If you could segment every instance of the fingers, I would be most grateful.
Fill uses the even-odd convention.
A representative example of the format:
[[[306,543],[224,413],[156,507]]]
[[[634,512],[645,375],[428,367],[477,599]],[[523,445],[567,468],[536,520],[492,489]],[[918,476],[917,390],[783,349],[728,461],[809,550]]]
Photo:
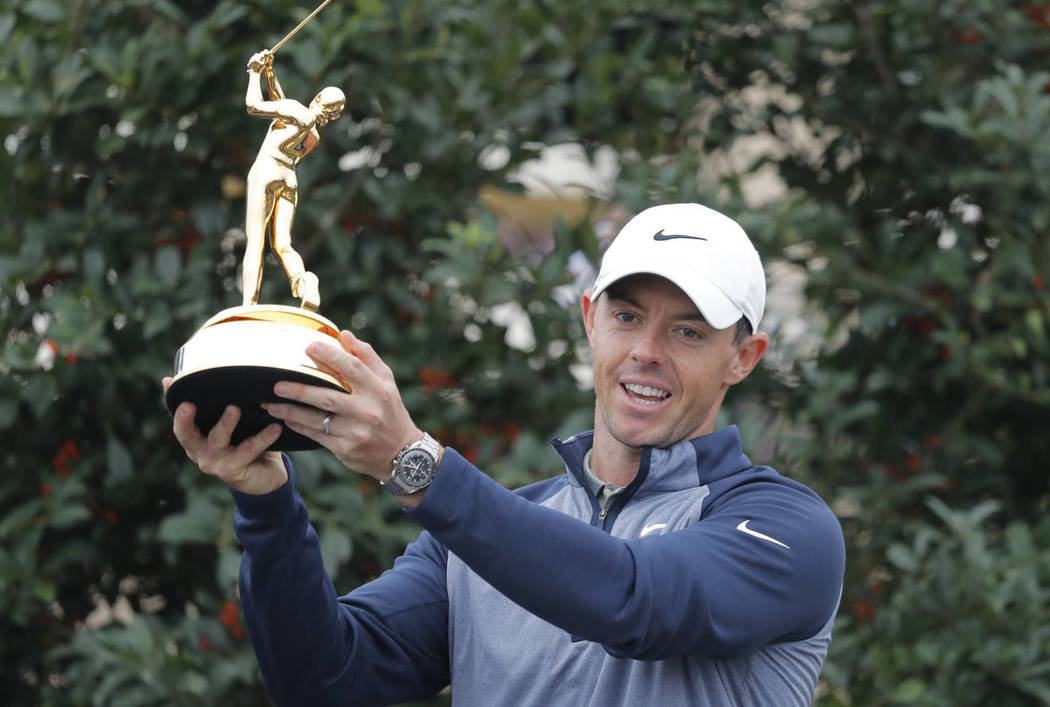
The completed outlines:
[[[298,433],[316,442],[327,449],[334,451],[333,446],[336,441],[335,434],[325,433],[319,428],[293,421],[285,420],[285,424],[293,431]]]
[[[367,388],[373,375],[358,357],[349,352],[332,345],[315,342],[306,347],[306,353],[317,365],[351,388]]]
[[[188,457],[195,461],[199,450],[205,441],[196,426],[194,418],[197,409],[192,403],[184,402],[176,409],[173,422],[173,431],[176,438],[186,451]]]
[[[370,345],[344,330],[339,337],[339,347],[319,342],[308,345],[306,352],[320,370],[330,374],[352,391],[282,381],[275,384],[274,392],[282,401],[268,403],[265,408],[269,414],[285,423],[289,429],[324,446],[349,468],[376,478],[389,476],[390,462],[409,436],[421,437],[401,398],[392,372]],[[327,412],[334,415],[327,433],[322,429]]]
[[[240,408],[232,405],[228,405],[219,419],[209,432],[207,436],[207,446],[214,451],[224,450],[229,447],[233,432],[241,416]]]
[[[266,409],[268,413],[280,419],[289,419],[304,424],[310,424],[319,429],[321,425],[321,419],[326,412],[341,414],[348,413],[354,404],[352,395],[344,391],[325,387],[308,385],[286,381],[275,383],[274,391],[277,396],[300,404],[296,405],[285,403],[268,403]]]
[[[234,406],[227,406],[218,422],[212,427],[207,436],[203,436],[197,427],[195,419],[196,408],[191,402],[183,402],[176,410],[173,423],[173,430],[176,438],[185,450],[189,458],[200,465],[208,459],[220,457],[229,446],[233,431],[240,417],[240,410]]]
[[[392,384],[395,380],[392,371],[369,344],[356,338],[351,332],[343,330],[339,337],[340,348],[317,342],[310,344],[305,351],[320,369],[336,378],[350,390],[376,390],[378,383]]]
[[[393,379],[392,371],[375,351],[371,345],[359,339],[351,332],[347,330],[340,331],[339,342],[346,351],[361,361],[368,369],[381,378]]]
[[[280,423],[272,423],[234,447],[230,446],[231,437],[241,417],[241,410],[235,406],[228,406],[207,435],[202,435],[195,422],[197,407],[192,403],[184,402],[175,409],[173,425],[174,434],[189,458],[204,473],[218,478],[232,488],[245,493],[256,495],[268,493],[286,483],[288,477],[280,454],[267,450],[280,438],[283,428]]]
[[[322,431],[324,419],[330,408],[319,409],[315,406],[307,406],[288,403],[269,402],[262,405],[268,414],[290,425],[294,423],[302,427]],[[335,415],[331,424],[335,425],[334,421],[339,415]],[[301,386],[305,388],[312,386]]]
[[[289,429],[302,435],[316,442],[329,450],[334,451],[338,433],[337,428],[340,422],[340,414],[330,413],[323,409],[288,403],[268,402],[263,405],[268,414],[282,421]],[[331,414],[328,430],[324,429],[324,420]],[[312,386],[299,386],[303,388],[312,388]]]
[[[241,442],[228,457],[224,462],[227,467],[233,469],[238,469],[246,467],[266,451],[281,436],[282,426],[278,423],[272,423],[259,432]]]

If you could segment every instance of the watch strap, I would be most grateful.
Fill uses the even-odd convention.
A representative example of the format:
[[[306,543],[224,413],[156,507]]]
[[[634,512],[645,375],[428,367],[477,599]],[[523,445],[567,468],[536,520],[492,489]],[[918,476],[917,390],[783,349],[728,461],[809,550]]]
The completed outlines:
[[[421,489],[413,488],[402,484],[396,479],[392,478],[388,480],[380,482],[381,486],[389,491],[393,495],[398,497],[410,494]]]
[[[403,496],[426,488],[432,481],[436,471],[437,463],[441,448],[440,443],[427,433],[424,433],[423,439],[405,446],[394,459],[391,478],[380,482],[382,486],[396,496]],[[433,465],[429,477],[424,484],[418,486],[409,484],[399,476],[400,463],[409,451],[418,449],[426,453],[431,457]]]

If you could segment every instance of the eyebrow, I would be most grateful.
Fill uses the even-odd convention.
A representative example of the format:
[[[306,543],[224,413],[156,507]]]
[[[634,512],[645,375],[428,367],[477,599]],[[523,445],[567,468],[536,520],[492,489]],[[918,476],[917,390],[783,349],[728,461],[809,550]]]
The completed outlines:
[[[643,309],[641,304],[622,290],[612,285],[605,291],[610,300],[616,300],[624,302],[638,309]],[[689,310],[673,317],[674,319],[697,322],[710,325],[700,312],[696,310]]]

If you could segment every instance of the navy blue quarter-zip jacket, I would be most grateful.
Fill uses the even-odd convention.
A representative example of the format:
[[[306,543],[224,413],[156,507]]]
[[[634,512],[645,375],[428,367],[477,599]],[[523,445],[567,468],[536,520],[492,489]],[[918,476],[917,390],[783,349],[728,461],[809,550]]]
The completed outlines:
[[[826,652],[843,579],[844,545],[840,525],[825,503],[807,487],[751,463],[742,452],[737,431],[732,427],[664,449],[645,449],[637,476],[604,514],[583,481],[582,459],[592,444],[591,432],[554,445],[565,461],[566,474],[513,491],[506,490],[449,448],[420,506],[407,512],[426,530],[381,577],[339,598],[323,567],[319,545],[289,466],[290,482],[267,496],[253,497],[236,493],[236,529],[242,544],[241,596],[248,627],[270,696],[280,705],[388,704],[422,698],[450,684],[456,705],[809,705]]]

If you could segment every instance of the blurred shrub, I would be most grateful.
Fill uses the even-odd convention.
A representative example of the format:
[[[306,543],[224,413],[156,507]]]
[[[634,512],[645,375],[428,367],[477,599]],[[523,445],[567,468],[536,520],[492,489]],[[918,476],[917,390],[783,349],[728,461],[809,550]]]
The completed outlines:
[[[915,523],[900,542],[890,546],[884,571],[867,586],[872,597],[886,597],[877,607],[872,600],[858,599],[851,609],[855,617],[842,617],[832,648],[833,659],[823,678],[831,685],[829,704],[896,704],[942,706],[965,704],[1021,705],[1050,702],[1050,665],[1045,651],[1050,632],[1045,613],[1050,595],[1050,520],[1045,518],[1033,526],[1017,521],[1001,526],[992,519],[1001,515],[1000,503],[988,501],[966,510],[953,510],[935,498],[927,502],[937,521]]]
[[[1050,111],[1044,56],[1050,41],[1050,18],[1043,7],[978,3],[830,2],[777,6],[752,1],[722,8],[720,22],[708,22],[689,45],[695,88],[710,97],[706,128],[695,143],[714,158],[737,147],[737,179],[728,181],[728,197],[742,202],[756,173],[780,177],[776,197],[744,218],[744,224],[805,281],[806,306],[767,322],[798,355],[782,360],[763,394],[765,427],[756,431],[780,469],[809,482],[832,502],[843,523],[848,545],[847,580],[826,679],[836,687],[821,700],[831,704],[1046,704],[1050,680],[1043,661],[1050,652],[1050,605],[1045,594],[1016,584],[1016,573],[1038,578],[1045,557],[1023,552],[1021,538],[1043,536],[1048,499],[1050,384],[1048,327]],[[987,509],[992,498],[1002,512],[1000,523],[1010,528],[1005,545],[997,540],[999,530],[947,507]],[[948,530],[916,526],[932,493]],[[977,583],[973,554],[987,543],[987,561],[1006,551]],[[996,606],[1021,606],[1015,616],[997,613]],[[923,619],[922,607],[942,607]],[[906,546],[914,562],[902,564]],[[960,584],[948,593],[949,576]]]
[[[570,372],[582,334],[573,302],[599,249],[591,226],[556,223],[551,244],[522,258],[509,250],[478,195],[483,186],[519,190],[507,177],[545,143],[578,142],[588,154],[610,145],[621,159],[615,192],[599,198],[632,212],[663,200],[706,200],[739,217],[770,263],[789,264],[804,282],[805,307],[794,313],[770,298],[771,362],[734,394],[721,419],[739,423],[752,456],[814,486],[842,517],[850,554],[842,607],[819,701],[825,704],[1046,704],[1049,612],[1046,593],[1048,414],[1048,80],[1043,67],[1050,31],[1046,8],[984,2],[665,3],[612,0],[587,4],[399,0],[334,4],[278,54],[277,69],[287,94],[304,100],[329,83],[349,89],[348,110],[299,170],[302,198],[294,230],[297,247],[322,280],[322,312],[372,342],[393,367],[414,417],[506,484],[518,485],[558,471],[545,439],[587,426],[592,402]],[[237,549],[227,491],[193,470],[172,438],[158,385],[179,345],[212,313],[237,303],[244,178],[266,126],[243,112],[244,64],[254,51],[273,44],[311,8],[286,0],[210,3],[29,0],[0,7],[0,225],[0,432],[0,688],[8,704],[265,704],[236,602]],[[394,503],[319,453],[296,455],[301,484],[337,586],[349,588],[380,572],[417,532]],[[284,276],[271,262],[264,278],[263,301],[289,302]],[[758,174],[778,188],[758,204],[750,187]]]
[[[0,325],[5,337],[0,379],[0,688],[6,704],[264,704],[252,655],[237,614],[236,573],[239,560],[227,490],[193,470],[172,437],[158,387],[178,348],[208,316],[241,300],[235,285],[243,240],[243,180],[267,126],[244,112],[245,64],[252,53],[275,42],[311,9],[298,2],[128,2],[30,0],[0,6],[0,174]],[[323,85],[342,85],[349,95],[345,117],[325,129],[318,150],[298,168],[302,197],[294,229],[295,245],[321,280],[323,313],[372,343],[390,361],[417,421],[509,483],[518,484],[556,472],[558,465],[545,440],[592,404],[569,370],[581,334],[574,297],[552,296],[573,283],[568,257],[596,258],[597,245],[589,225],[558,224],[551,246],[524,259],[512,257],[479,199],[482,185],[521,191],[505,177],[546,143],[628,144],[647,153],[669,147],[689,83],[649,80],[674,65],[686,28],[670,29],[668,13],[616,3],[603,8],[414,0],[333,4],[277,55],[276,68],[287,95],[307,101]],[[322,454],[300,454],[296,461],[329,568],[338,586],[350,588],[381,572],[418,532],[395,503]],[[271,259],[264,275],[262,301],[290,303],[285,277]],[[505,344],[511,323],[527,332],[514,349]]]

